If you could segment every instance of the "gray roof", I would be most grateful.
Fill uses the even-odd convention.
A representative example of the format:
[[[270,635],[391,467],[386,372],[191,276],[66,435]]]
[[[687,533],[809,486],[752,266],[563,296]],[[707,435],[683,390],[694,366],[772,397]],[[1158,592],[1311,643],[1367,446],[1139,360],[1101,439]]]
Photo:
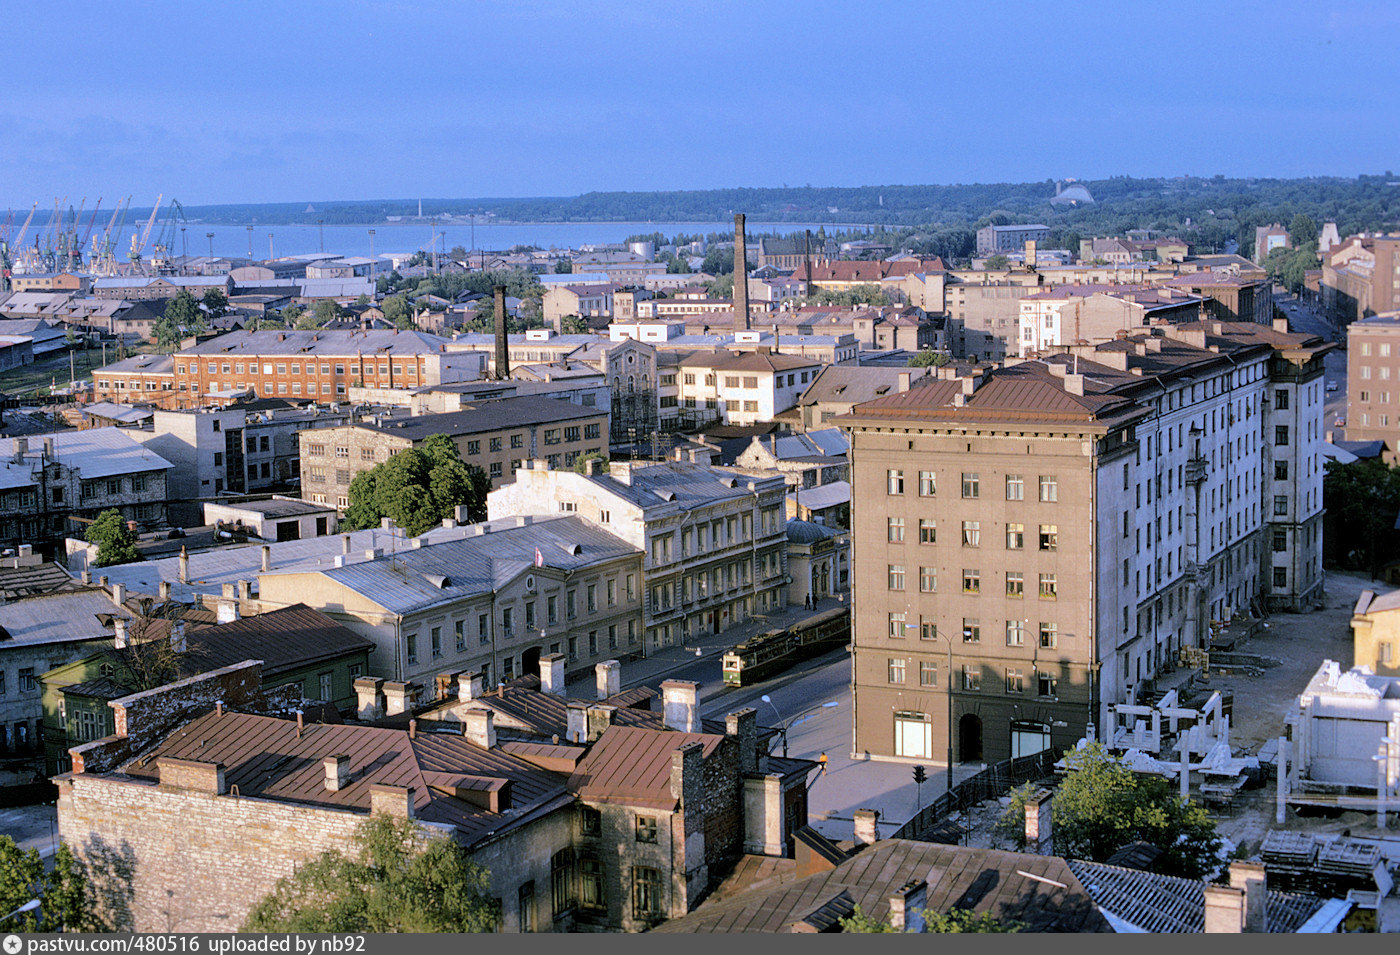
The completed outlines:
[[[146,408],[136,408],[131,406],[110,402],[96,402],[81,407],[82,412],[85,417],[98,417],[124,423],[135,423],[147,420],[153,417],[154,412]]]
[[[832,365],[824,368],[800,397],[799,404],[808,405],[825,401],[858,403],[898,391],[901,375],[910,375],[911,384],[926,376],[928,369],[903,367],[849,366]]]
[[[1069,859],[1068,865],[1100,910],[1144,932],[1155,933],[1200,933],[1204,931],[1204,882],[1097,863]],[[1315,896],[1269,890],[1267,894],[1267,920],[1269,933],[1294,933],[1325,903]]]
[[[194,356],[253,355],[295,355],[306,354],[337,356],[370,355],[377,352],[386,352],[394,355],[438,353],[449,343],[448,339],[422,332],[394,330],[347,331],[331,330],[244,331],[240,330],[216,337],[183,350],[178,354]]]
[[[533,396],[513,396],[481,402],[461,411],[381,419],[386,423],[379,425],[363,423],[354,426],[388,435],[393,435],[412,441],[419,441],[437,433],[455,436],[549,423],[606,416],[607,409],[581,407],[556,398]]]
[[[23,465],[13,463],[15,438],[0,438],[0,488],[15,488],[32,486],[37,482],[33,469],[39,466],[45,440],[53,439],[56,459],[66,466],[79,468],[83,480],[136,473],[168,470],[172,464],[146,448],[119,428],[93,428],[27,436],[28,447]]]
[[[34,645],[96,639],[111,635],[98,619],[101,614],[130,619],[132,615],[118,607],[106,592],[94,588],[36,596],[0,604],[0,649],[21,645]]]
[[[641,550],[576,516],[539,516],[523,526],[515,517],[476,525],[490,532],[409,549],[379,559],[323,570],[322,574],[396,614],[489,593],[503,586],[535,563],[535,553],[538,548],[542,567],[570,572],[630,555],[641,555]]]
[[[229,502],[222,505],[229,508],[261,514],[273,518],[330,513],[335,511],[335,507],[289,498],[275,498],[269,500],[241,502]]]
[[[729,499],[745,498],[750,495],[749,485],[783,481],[781,477],[758,478],[705,465],[686,462],[665,462],[654,464],[633,464],[630,484],[621,482],[614,474],[596,474],[587,478],[607,491],[643,508],[651,508],[670,503],[684,509],[694,508]],[[619,465],[613,464],[612,471],[620,472]]]
[[[786,526],[787,537],[790,542],[800,544],[814,543],[826,539],[838,536],[843,532],[839,529],[809,521],[792,519],[787,521]]]
[[[174,374],[174,358],[170,355],[133,355],[97,369],[93,374],[120,374],[137,372]]]
[[[802,489],[799,495],[788,495],[788,500],[813,510],[819,510],[845,503],[849,503],[851,499],[851,485],[845,481],[837,481],[807,489]]]

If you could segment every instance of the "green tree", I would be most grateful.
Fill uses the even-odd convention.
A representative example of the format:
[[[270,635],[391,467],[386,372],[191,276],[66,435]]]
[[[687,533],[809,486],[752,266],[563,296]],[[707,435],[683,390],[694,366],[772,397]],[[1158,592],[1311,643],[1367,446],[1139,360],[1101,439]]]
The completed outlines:
[[[211,288],[204,295],[202,300],[205,308],[210,316],[215,318],[224,316],[229,310],[229,302],[225,294],[221,289]]]
[[[198,300],[186,290],[182,289],[167,303],[163,316],[154,323],[153,330],[158,347],[164,349],[177,347],[186,334],[196,332],[197,327],[204,325],[203,314],[199,308]]]
[[[1010,264],[1009,258],[1003,254],[995,254],[986,259],[984,265],[984,269],[990,271],[998,271],[1007,269]]]
[[[1394,515],[1400,511],[1400,469],[1386,464],[1377,457],[1348,463],[1328,462],[1324,467],[1323,499],[1326,503],[1326,530],[1324,541],[1329,553],[1329,562],[1353,569],[1368,569],[1374,577],[1379,567],[1398,555],[1393,529]]]
[[[1308,242],[1293,248],[1279,248],[1271,251],[1265,262],[1265,268],[1271,278],[1296,294],[1303,288],[1308,270],[1320,268],[1316,242]]]
[[[718,276],[706,283],[707,293],[710,298],[721,300],[729,300],[733,298],[734,286],[734,277],[731,273]]]
[[[490,488],[490,480],[482,469],[462,462],[455,443],[445,435],[438,434],[428,437],[420,447],[407,449],[375,467],[356,475],[349,488],[349,505],[342,523],[352,530],[376,526],[387,516],[411,536],[415,536],[453,516],[457,506],[466,506],[469,521],[484,520],[486,514],[485,497]]]
[[[1096,741],[1083,748],[1067,752],[1065,778],[1056,791],[1052,805],[1056,853],[1066,857],[1103,861],[1126,844],[1142,840],[1163,852],[1159,865],[1164,873],[1198,879],[1213,870],[1221,841],[1212,822],[1201,806],[1178,797],[1163,777],[1137,775]]]
[[[9,835],[0,835],[0,916],[10,913],[36,898],[41,902],[39,909],[14,916],[0,928],[10,932],[32,932],[41,928],[46,932],[97,932],[107,930],[91,910],[91,891],[86,874],[66,843],[61,844],[55,854],[52,871],[45,872],[42,859],[37,850],[21,850]]]
[[[288,305],[281,310],[280,314],[281,322],[288,328],[300,328],[302,319],[305,309],[301,306],[294,303]]]
[[[701,271],[717,276],[734,272],[735,265],[735,253],[732,246],[726,248],[714,247],[709,249],[705,256],[701,267]]]
[[[1315,248],[1321,235],[1315,219],[1305,213],[1300,212],[1293,217],[1288,228],[1291,241],[1295,246],[1302,246],[1311,243]]]
[[[356,298],[355,303],[356,305],[363,306],[372,304],[372,298],[367,294],[363,293]]]
[[[570,315],[562,317],[561,324],[561,332],[564,334],[587,334],[590,330],[588,323],[585,319],[575,315]]]
[[[573,271],[572,263],[569,259],[563,258],[555,262],[553,270],[554,274],[571,274]]]
[[[1020,933],[1024,927],[1023,923],[1014,920],[1004,922],[998,919],[990,912],[977,913],[970,909],[954,908],[945,914],[931,909],[923,909],[924,932],[944,934],[961,933]],[[892,933],[896,931],[889,922],[877,920],[868,915],[857,904],[851,915],[840,920],[842,931],[848,933]]]
[[[578,473],[586,473],[588,461],[594,461],[595,473],[608,473],[609,467],[609,457],[600,451],[578,457],[572,469]]]
[[[908,367],[941,367],[948,364],[951,360],[947,354],[935,351],[931,348],[923,348],[910,357],[907,362]]]
[[[500,910],[491,895],[489,872],[471,861],[465,849],[446,836],[431,836],[418,822],[377,813],[361,824],[354,838],[354,855],[329,850],[277,882],[272,892],[255,905],[241,930],[257,932],[414,933],[472,933],[497,931]]]
[[[342,317],[343,311],[338,303],[329,299],[321,299],[316,302],[314,308],[314,316],[317,328]]]
[[[1024,850],[1027,846],[1025,816],[1025,805],[1038,790],[1036,785],[1029,782],[1012,790],[1009,795],[1011,801],[993,827],[993,834],[1011,842],[1017,850]]]
[[[102,511],[89,527],[86,536],[87,542],[98,544],[99,548],[96,563],[99,567],[143,560],[136,547],[137,535],[132,531],[119,510],[112,508]]]
[[[381,306],[386,319],[397,327],[406,329],[413,327],[412,310],[405,296],[401,293],[385,298]]]

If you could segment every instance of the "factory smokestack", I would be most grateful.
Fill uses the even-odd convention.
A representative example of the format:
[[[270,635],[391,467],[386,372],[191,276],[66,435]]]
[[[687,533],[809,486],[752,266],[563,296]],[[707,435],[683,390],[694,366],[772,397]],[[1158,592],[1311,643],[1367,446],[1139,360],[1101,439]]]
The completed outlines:
[[[747,284],[747,256],[745,230],[745,214],[739,213],[734,215],[735,231],[735,248],[733,301],[735,318],[734,322],[736,331],[744,331],[750,329],[749,298]]]
[[[495,285],[494,290],[494,311],[496,352],[495,377],[499,380],[509,379],[510,370],[509,365],[505,299],[506,293],[506,285]]]

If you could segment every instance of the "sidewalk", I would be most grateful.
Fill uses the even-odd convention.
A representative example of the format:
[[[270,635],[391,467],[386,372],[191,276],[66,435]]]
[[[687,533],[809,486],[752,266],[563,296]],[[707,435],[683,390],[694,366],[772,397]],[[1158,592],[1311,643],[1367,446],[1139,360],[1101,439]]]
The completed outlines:
[[[718,634],[704,634],[686,645],[648,649],[646,658],[621,663],[621,687],[626,689],[641,685],[656,687],[672,673],[693,664],[698,660],[714,660],[717,681],[719,672],[719,660],[726,651],[750,637],[770,630],[788,626],[808,616],[837,607],[848,606],[848,602],[832,597],[818,601],[815,608],[809,609],[800,604],[790,605],[784,610],[731,627]]]

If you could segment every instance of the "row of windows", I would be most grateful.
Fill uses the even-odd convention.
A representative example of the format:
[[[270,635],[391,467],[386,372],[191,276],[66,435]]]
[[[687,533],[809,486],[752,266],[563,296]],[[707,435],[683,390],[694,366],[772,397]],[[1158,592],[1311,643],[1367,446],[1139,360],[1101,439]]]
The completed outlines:
[[[289,366],[291,375],[303,375],[302,364],[298,362],[290,363],[269,363],[247,362],[247,374],[270,376],[274,374],[281,376],[287,375]],[[245,362],[208,362],[206,368],[209,375],[245,374]],[[392,373],[397,376],[418,377],[418,366],[394,364]],[[352,365],[352,373],[371,375],[376,374],[376,365]],[[317,375],[317,363],[309,362],[305,365],[305,375]],[[331,363],[319,363],[319,375],[330,375]],[[334,374],[338,376],[346,375],[346,364],[335,363]],[[377,375],[386,376],[390,373],[388,364],[378,364]],[[188,374],[197,375],[200,369],[200,363],[191,363],[188,367]],[[180,375],[186,375],[186,364],[177,364],[176,372]]]
[[[907,680],[907,665],[909,661],[905,658],[892,657],[887,659],[887,682],[894,685],[905,685]],[[966,691],[980,691],[982,683],[982,666],[973,664],[961,667],[962,689]],[[1005,668],[1005,691],[1009,694],[1021,694],[1026,692],[1024,669],[1019,668]],[[920,660],[918,664],[918,686],[928,688],[938,687],[936,662]],[[1043,697],[1056,697],[1058,679],[1048,673],[1036,671],[1036,694]]]
[[[1038,549],[1042,551],[1056,551],[1058,547],[1058,525],[1041,523],[1038,527]],[[961,521],[961,544],[966,547],[980,547],[980,521]],[[1020,523],[1010,523],[1006,525],[1005,541],[1007,549],[1024,549],[1024,525]],[[887,517],[887,541],[891,543],[901,543],[905,541],[906,520],[902,517]],[[937,520],[920,518],[918,526],[920,544],[937,544]]]
[[[960,484],[961,497],[965,499],[980,499],[981,485],[980,474],[976,472],[962,472]],[[1058,498],[1058,481],[1055,475],[1040,475],[1038,479],[1040,502],[1056,502]],[[1025,479],[1023,475],[1010,474],[1005,476],[1005,490],[1006,500],[1025,500]],[[918,481],[918,494],[922,497],[934,497],[937,492],[936,472],[920,470]],[[887,469],[887,495],[901,495],[905,493],[905,472],[901,469]]]
[[[920,640],[934,640],[939,638],[937,622],[921,616],[918,623],[908,622],[907,612],[889,612],[889,636],[894,639],[905,639],[908,630],[918,630]],[[1005,646],[1020,647],[1025,645],[1027,620],[1005,620]],[[1041,621],[1038,626],[1038,646],[1043,649],[1053,649],[1058,647],[1059,632],[1057,622]],[[963,617],[962,622],[962,642],[970,644],[980,644],[982,635],[981,618]]]
[[[1058,596],[1057,575],[1053,573],[1039,573],[1038,578],[1038,594],[1041,599],[1055,600]],[[964,568],[961,576],[962,594],[979,594],[981,590],[981,570],[973,568]],[[887,588],[892,591],[905,591],[906,569],[904,565],[888,564],[887,569]],[[921,566],[919,570],[919,590],[923,593],[937,593],[937,567]],[[1005,575],[1006,596],[1014,598],[1024,597],[1024,573],[1007,571]]]

